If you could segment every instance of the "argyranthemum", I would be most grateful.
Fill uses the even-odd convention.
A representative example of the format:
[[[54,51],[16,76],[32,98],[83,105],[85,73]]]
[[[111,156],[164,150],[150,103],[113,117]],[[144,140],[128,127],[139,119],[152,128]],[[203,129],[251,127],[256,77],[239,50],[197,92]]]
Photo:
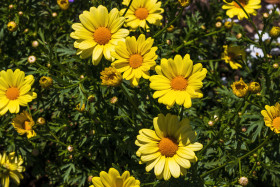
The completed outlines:
[[[125,42],[119,42],[119,43],[112,55],[116,60],[112,64],[118,71],[123,72],[123,78],[131,81],[132,85],[137,86],[141,77],[145,79],[149,79],[149,70],[156,65],[155,59],[156,60],[158,56],[156,54],[157,47],[152,47],[154,40],[150,37],[145,40],[145,35],[141,34],[136,41],[135,36],[126,38]]]
[[[1,185],[4,187],[9,187],[10,181],[10,177],[18,186],[20,183],[20,179],[23,179],[23,175],[20,173],[26,170],[25,169],[22,165],[23,164],[23,160],[20,156],[18,157],[15,156],[15,152],[9,153],[8,156],[5,152],[2,154],[0,154],[0,173]]]
[[[164,178],[164,180],[167,180],[172,176],[177,179],[180,175],[186,175],[186,169],[191,168],[191,162],[196,162],[197,158],[194,151],[198,151],[202,149],[203,145],[197,142],[195,142],[196,132],[192,131],[191,127],[187,118],[186,118],[181,121],[179,121],[176,115],[167,114],[165,117],[163,114],[159,114],[158,117],[154,118],[153,123],[155,130],[147,129],[141,129],[137,137],[136,144],[139,148],[136,154],[140,157],[141,160],[140,163],[146,163],[146,171],[148,172],[154,168],[154,172],[158,179]]]
[[[224,48],[224,52],[221,59],[224,60],[225,60],[226,63],[230,63],[229,64],[232,69],[234,69],[242,68],[242,66],[238,61],[242,60],[245,61],[246,56],[246,52],[239,46],[230,46],[224,45],[223,48]]]
[[[32,129],[35,124],[33,119],[31,115],[26,111],[24,111],[20,114],[17,114],[15,118],[13,118],[12,123],[12,124],[16,130],[20,135],[27,134],[27,137],[30,138],[36,136],[36,134],[34,130]]]
[[[280,133],[280,104],[278,103],[276,103],[275,106],[271,106],[267,105],[265,107],[266,110],[262,110],[261,113],[263,115],[265,124],[267,127],[271,127],[269,128],[276,133]]]
[[[18,113],[20,109],[20,106],[27,106],[27,103],[30,102],[37,97],[37,93],[30,91],[31,87],[34,82],[34,78],[33,75],[29,75],[25,77],[25,73],[24,72],[17,69],[13,72],[10,68],[6,71],[2,70],[0,73],[0,115],[4,115],[8,110],[12,113]]]
[[[125,15],[126,21],[125,21],[127,26],[132,28],[133,29],[137,29],[135,28],[141,27],[148,30],[149,26],[146,22],[150,24],[160,25],[160,22],[163,18],[161,14],[164,12],[164,9],[160,8],[161,6],[161,1],[157,2],[157,0],[134,0]],[[130,0],[123,0],[122,4],[128,6],[130,2]],[[122,15],[123,15],[126,9],[127,8],[125,8],[120,11],[121,16]]]
[[[176,55],[174,59],[168,59],[163,58],[160,65],[156,66],[155,69],[158,75],[154,75],[150,77],[150,88],[156,90],[152,97],[159,98],[157,102],[167,105],[168,108],[170,108],[176,103],[179,105],[184,105],[185,108],[190,108],[192,104],[191,98],[199,98],[204,97],[200,90],[203,85],[202,80],[205,78],[207,71],[205,68],[203,68],[201,63],[193,65],[192,61],[189,54],[186,54],[183,59],[180,55]]]
[[[94,65],[98,65],[103,55],[106,59],[112,61],[111,53],[115,48],[119,41],[124,41],[125,37],[128,36],[129,32],[127,29],[121,29],[122,26],[126,18],[119,16],[119,12],[116,8],[112,9],[109,14],[106,7],[101,5],[99,6],[90,8],[90,12],[85,10],[79,17],[81,23],[75,23],[71,26],[75,31],[70,34],[71,38],[77,39],[74,44],[74,48],[78,48],[77,54],[83,59],[87,58],[92,56],[92,61]]]
[[[110,168],[108,173],[104,172],[106,171],[101,171],[100,173],[100,177],[93,177],[92,180],[93,185],[89,186],[92,187],[140,187],[140,181],[135,179],[132,175],[131,177],[129,171],[126,171],[120,176],[119,172],[115,169],[114,168]]]
[[[121,83],[123,79],[122,80],[122,76],[121,74],[116,68],[112,67],[107,67],[109,68],[105,68],[105,70],[104,70],[100,73],[101,75],[100,79],[101,78],[102,80],[102,85],[112,86],[116,87],[114,86],[119,86]]]
[[[240,21],[241,20],[244,18],[248,18],[247,16],[240,6],[235,2],[227,3],[226,0],[223,1],[227,4],[222,6],[223,9],[227,9],[227,10],[226,14],[231,18],[235,16],[236,15]],[[238,0],[241,5],[245,10],[248,14],[251,14],[255,16],[257,13],[258,12],[254,9],[260,9],[261,7],[261,0]]]

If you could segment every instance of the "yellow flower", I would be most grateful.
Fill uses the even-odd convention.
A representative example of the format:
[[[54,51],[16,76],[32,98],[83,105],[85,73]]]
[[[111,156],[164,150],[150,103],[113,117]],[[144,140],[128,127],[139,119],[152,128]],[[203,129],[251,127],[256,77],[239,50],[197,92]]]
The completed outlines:
[[[67,10],[69,7],[69,1],[67,0],[57,0],[57,3],[62,10]]]
[[[231,29],[233,26],[234,22],[226,21],[224,24],[225,28],[227,29]]]
[[[119,71],[123,73],[123,78],[130,81],[133,86],[137,86],[141,77],[148,80],[150,76],[148,71],[156,65],[155,59],[156,60],[158,56],[155,53],[158,48],[153,46],[154,39],[150,38],[145,39],[145,35],[141,34],[137,40],[134,36],[132,37],[127,37],[125,42],[119,42],[118,46],[116,47],[116,51],[112,53],[112,56],[118,59],[111,64]]]
[[[140,187],[140,181],[135,179],[133,176],[130,176],[130,172],[129,171],[125,171],[120,177],[120,174],[116,169],[112,168],[110,168],[108,173],[104,172],[106,171],[101,171],[100,173],[100,177],[93,177],[92,180],[93,185],[89,186],[92,187],[133,187]]]
[[[17,114],[15,118],[13,118],[12,123],[12,124],[18,133],[21,135],[27,134],[27,137],[30,138],[36,136],[36,134],[34,130],[32,129],[35,124],[33,120],[31,115],[26,111],[24,111],[20,114]]]
[[[25,171],[25,167],[21,166],[23,163],[23,158],[22,160],[21,156],[17,157],[15,156],[15,152],[9,153],[8,156],[5,152],[2,154],[0,154],[0,179],[2,187],[9,187],[10,181],[10,177],[18,186],[20,183],[20,179],[23,179],[23,175],[20,173]]]
[[[181,5],[183,7],[189,6],[191,0],[178,0],[178,1]]]
[[[280,104],[278,103],[276,103],[275,106],[271,106],[267,105],[265,107],[266,110],[262,110],[261,113],[263,115],[265,124],[267,127],[271,127],[269,128],[276,133],[280,133]]]
[[[167,28],[167,31],[171,33],[172,32],[174,31],[174,27],[175,26],[171,25]]]
[[[13,72],[10,68],[6,71],[2,70],[0,73],[0,116],[5,114],[8,110],[12,113],[18,113],[20,109],[20,106],[27,106],[27,103],[30,102],[37,97],[37,93],[30,91],[31,87],[34,82],[34,78],[31,74],[25,77],[25,73],[24,72],[17,69]]]
[[[253,93],[257,93],[261,91],[261,87],[259,83],[257,82],[251,82],[249,85],[249,91]]]
[[[82,108],[79,102],[78,106],[77,104],[75,109],[80,112],[84,112],[85,110],[85,104],[82,104]]]
[[[247,19],[248,19],[247,15],[245,13],[239,5],[235,2],[227,3],[226,0],[223,1],[227,4],[222,6],[223,9],[227,9],[227,10],[226,14],[231,18],[235,16],[235,15],[237,16],[239,20],[241,20],[245,17]],[[239,2],[241,5],[245,10],[248,14],[251,14],[255,16],[257,13],[258,12],[254,9],[260,9],[261,7],[260,2],[261,4],[261,0],[239,0]]]
[[[175,102],[179,105],[184,105],[185,108],[190,108],[192,105],[191,98],[200,98],[204,96],[200,90],[203,85],[202,81],[205,77],[207,73],[207,69],[203,68],[201,63],[195,64],[194,66],[189,54],[186,54],[183,59],[180,55],[176,55],[174,59],[168,59],[163,58],[160,65],[156,66],[155,69],[158,75],[151,76],[150,81],[150,88],[156,90],[152,97],[159,98],[157,102],[167,105],[168,108],[171,108],[175,103]]]
[[[109,68],[105,68],[105,70],[100,73],[101,75],[101,77],[100,77],[102,80],[102,85],[113,86],[119,86],[121,83],[123,79],[122,80],[122,76],[120,72],[118,72],[116,68],[112,67],[107,67]]]
[[[229,46],[225,45],[224,48],[224,52],[221,59],[223,60],[230,65],[232,69],[235,69],[242,68],[242,64],[241,66],[238,62],[238,60],[242,60],[245,61],[246,54],[244,50],[239,46]]]
[[[17,25],[14,21],[10,21],[7,25],[8,30],[11,32],[13,32],[17,30]]]
[[[74,47],[78,49],[77,54],[83,59],[87,58],[92,56],[92,61],[94,65],[98,65],[104,53],[104,55],[107,60],[112,60],[111,53],[115,48],[119,41],[124,41],[126,36],[128,36],[129,32],[127,29],[120,29],[125,21],[125,18],[119,16],[119,12],[115,7],[109,14],[106,7],[101,5],[97,7],[99,8],[93,7],[90,8],[90,13],[89,11],[85,11],[79,16],[81,23],[75,23],[71,26],[75,31],[71,33],[71,37],[78,40],[74,42]]]
[[[150,23],[148,24],[160,25],[160,22],[163,18],[161,14],[164,12],[164,9],[160,8],[161,6],[161,1],[157,2],[157,0],[134,0],[125,15],[126,21],[126,25],[134,30],[140,27],[141,27],[148,30],[146,31],[149,31],[149,27],[147,23],[146,22]],[[131,0],[123,0],[123,5],[128,6],[130,1]],[[127,8],[125,8],[120,11],[121,16],[122,15],[123,15],[126,9]]]
[[[242,79],[241,77],[240,80],[235,82],[231,85],[233,92],[236,96],[241,98],[246,96],[249,90],[248,91],[248,86]]]
[[[50,77],[48,77],[44,76],[40,78],[39,82],[41,87],[43,88],[47,88],[51,87],[53,83],[53,79]]]
[[[140,147],[137,152],[136,155],[140,157],[140,163],[146,163],[146,171],[148,172],[154,168],[155,175],[159,179],[164,178],[164,180],[170,179],[171,175],[175,178],[177,178],[181,175],[186,175],[186,169],[191,168],[191,162],[196,162],[197,158],[194,151],[198,151],[202,149],[203,145],[195,141],[196,136],[196,132],[192,131],[191,127],[187,118],[186,118],[181,121],[179,121],[176,115],[167,114],[165,117],[163,114],[159,114],[158,117],[154,118],[153,123],[155,130],[147,129],[141,129],[137,138],[135,144]]]
[[[274,26],[273,26],[269,33],[269,34],[272,38],[276,38],[280,36],[280,27]]]

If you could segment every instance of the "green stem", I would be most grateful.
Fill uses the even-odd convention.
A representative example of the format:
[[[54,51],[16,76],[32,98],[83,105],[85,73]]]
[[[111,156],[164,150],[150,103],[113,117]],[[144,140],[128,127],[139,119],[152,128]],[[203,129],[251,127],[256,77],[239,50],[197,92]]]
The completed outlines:
[[[210,60],[199,60],[195,62],[200,63],[212,61],[214,62],[225,61],[222,59],[212,59]]]
[[[79,85],[87,79],[86,77],[84,78],[78,82],[74,84],[64,87],[55,86],[55,85],[52,87],[59,89],[66,89],[78,86]]]
[[[204,173],[205,174],[200,175],[201,179],[202,178],[219,169],[224,167],[229,164],[237,161],[240,161],[248,156],[252,154],[265,145],[268,141],[274,134],[273,130],[268,137],[260,144],[255,148],[244,155],[236,159],[237,160],[230,161],[220,166],[209,171]]]
[[[124,17],[129,9],[133,1],[134,0],[130,0],[129,4],[124,13],[122,16]]]
[[[123,82],[120,87],[121,87],[122,90],[130,102],[141,117],[144,122],[145,118],[143,115],[142,111],[140,111],[140,110],[137,106],[135,102],[133,100],[129,94],[127,90],[123,84]]]
[[[187,42],[188,41],[183,41],[183,44],[182,44],[175,49],[176,53],[177,52],[183,47],[193,43],[194,42],[199,39],[205,37],[213,35],[221,32],[225,30],[226,29],[220,29],[222,30],[212,32],[204,35],[200,37],[194,39]]]
[[[155,34],[154,34],[153,38],[155,38],[161,34],[163,32],[170,26],[180,17],[181,17],[181,15],[184,9],[184,8],[183,6],[180,10],[179,14],[169,23],[162,29]]]

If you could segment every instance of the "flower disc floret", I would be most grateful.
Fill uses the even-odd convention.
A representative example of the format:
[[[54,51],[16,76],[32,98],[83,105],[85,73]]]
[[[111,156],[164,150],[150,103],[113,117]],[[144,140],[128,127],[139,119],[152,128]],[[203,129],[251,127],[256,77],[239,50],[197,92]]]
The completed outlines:
[[[179,121],[176,115],[167,114],[165,117],[163,114],[159,114],[158,117],[154,118],[153,123],[155,131],[150,129],[141,129],[135,143],[139,148],[136,155],[140,157],[141,163],[146,163],[146,171],[148,172],[154,168],[154,172],[157,178],[160,179],[168,180],[172,177],[177,178],[181,175],[186,175],[186,169],[190,168],[192,163],[197,161],[197,158],[194,152],[202,149],[203,145],[195,141],[196,133],[192,130],[188,119],[186,118],[181,121]]]
[[[261,113],[263,115],[265,124],[268,128],[269,126],[271,130],[278,134],[279,132],[280,134],[280,104],[278,103],[276,103],[275,106],[271,106],[267,105],[265,107],[266,110],[262,110]]]
[[[116,60],[111,65],[116,68],[119,72],[123,73],[122,75],[124,79],[129,80],[133,86],[137,86],[141,77],[145,79],[149,79],[149,70],[153,68],[156,64],[155,60],[156,60],[158,56],[156,54],[157,47],[152,47],[154,40],[151,38],[145,38],[145,35],[141,34],[136,41],[135,36],[126,38],[125,42],[119,42],[119,43],[112,55]]]
[[[75,39],[74,47],[78,49],[77,54],[83,59],[87,58],[92,56],[92,62],[94,65],[98,65],[103,56],[108,60],[111,61],[113,60],[111,54],[115,49],[119,41],[124,41],[126,36],[128,36],[129,32],[127,29],[121,29],[125,21],[125,18],[120,16],[118,9],[115,8],[108,12],[107,8],[101,5],[97,7],[91,7],[89,11],[84,11],[79,17],[81,23],[75,23],[71,26],[74,30],[70,36]]]
[[[167,59],[163,58],[160,65],[156,66],[155,69],[158,75],[151,76],[150,81],[150,88],[156,90],[152,97],[158,98],[158,102],[167,105],[168,108],[171,108],[176,102],[178,105],[182,105],[186,108],[191,108],[192,104],[191,98],[199,98],[204,97],[200,90],[203,85],[202,80],[206,77],[207,71],[204,67],[203,69],[201,62],[195,65],[194,66],[189,54],[186,54],[183,59],[180,55],[176,55],[174,59]]]
[[[130,7],[129,8],[125,15],[126,20],[125,21],[127,26],[132,28],[134,30],[138,28],[139,26],[147,30],[145,31],[149,31],[149,27],[147,23],[156,25],[160,25],[160,23],[162,19],[163,18],[161,14],[164,12],[164,9],[160,8],[161,6],[161,1],[153,0],[155,1],[147,0],[135,0],[131,2],[133,3],[129,6],[130,0],[123,0],[122,4]],[[126,10],[126,8],[125,8],[120,11],[121,15],[123,15]]]
[[[25,77],[25,73],[24,72],[17,69],[13,72],[10,68],[6,71],[2,70],[0,73],[0,116],[5,114],[8,110],[12,113],[18,113],[20,109],[20,106],[25,106],[30,102],[37,97],[36,93],[31,91],[31,87],[34,82],[34,78],[31,74]]]

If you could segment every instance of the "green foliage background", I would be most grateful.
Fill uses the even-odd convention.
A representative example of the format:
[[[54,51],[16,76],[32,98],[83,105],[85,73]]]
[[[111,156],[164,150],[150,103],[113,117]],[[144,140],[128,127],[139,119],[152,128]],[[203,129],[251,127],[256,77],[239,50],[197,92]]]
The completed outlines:
[[[242,175],[249,178],[249,186],[280,186],[280,155],[279,136],[273,133],[265,125],[260,111],[267,105],[273,106],[279,99],[279,82],[280,70],[271,66],[279,61],[279,55],[252,58],[248,52],[245,67],[240,70],[232,70],[228,64],[221,60],[223,45],[230,44],[248,47],[253,44],[265,50],[265,54],[270,54],[272,48],[279,46],[275,41],[256,41],[244,28],[244,24],[250,24],[246,19],[229,30],[223,26],[216,28],[217,21],[228,19],[224,11],[221,7],[224,3],[218,0],[211,1],[206,4],[196,0],[182,12],[178,2],[174,0],[161,1],[165,11],[161,27],[151,26],[151,32],[145,36],[156,36],[154,46],[159,46],[157,64],[164,58],[173,58],[177,54],[189,54],[194,63],[201,63],[208,71],[202,91],[205,96],[201,99],[195,99],[191,108],[186,109],[176,106],[169,110],[152,97],[153,92],[149,87],[149,81],[142,79],[138,87],[134,88],[124,81],[124,89],[101,86],[100,72],[106,67],[110,66],[110,62],[103,59],[98,66],[93,66],[90,59],[86,60],[79,59],[73,46],[74,41],[70,36],[72,23],[79,22],[78,15],[92,6],[104,5],[110,10],[114,8],[122,9],[121,0],[74,1],[68,10],[62,11],[54,0],[45,1],[31,0],[6,0],[0,3],[0,70],[19,69],[34,76],[36,80],[33,87],[39,97],[30,104],[33,120],[44,117],[48,123],[35,129],[38,135],[31,139],[18,135],[10,123],[15,114],[8,113],[0,118],[0,151],[15,152],[24,157],[26,169],[21,185],[26,186],[33,183],[37,186],[89,186],[88,176],[98,176],[100,171],[107,171],[111,166],[121,171],[129,170],[133,176],[141,181],[141,186],[231,186],[238,185],[238,180]],[[170,113],[189,118],[193,128],[198,134],[198,141],[204,145],[204,149],[197,153],[199,161],[190,168],[186,176],[168,181],[158,181],[153,172],[146,173],[144,165],[139,165],[136,153],[137,147],[134,143],[139,130],[143,128],[153,128],[152,119],[160,113]],[[251,94],[244,98],[238,98],[232,92],[230,85],[241,76],[245,82],[258,81],[262,87],[260,94]],[[275,22],[280,21],[275,8],[268,19],[259,16],[264,25],[263,34],[269,31]],[[54,86],[49,89],[43,89],[38,85],[41,76],[50,76],[54,81]],[[18,26],[17,32],[9,32],[6,25],[10,21],[15,21]],[[174,32],[160,31],[172,20],[175,27]],[[36,56],[37,60],[34,64],[27,63],[27,58],[31,55]],[[75,109],[78,104],[85,104],[86,108],[84,112],[80,112]],[[115,96],[119,99],[115,104],[110,103],[110,99]],[[39,41],[39,46],[35,48],[31,45],[34,40]],[[95,101],[91,102],[86,99],[91,95],[95,95]],[[129,34],[137,36],[144,30],[138,30]],[[240,40],[235,37],[238,32],[244,36]],[[74,149],[71,153],[66,149],[71,144]],[[214,122],[213,126],[208,125],[209,120]],[[23,16],[18,15],[18,11],[23,11]],[[51,16],[54,12],[58,13],[56,17]],[[10,9],[9,4],[13,4],[14,8]],[[252,64],[250,69],[246,64]],[[266,11],[263,5],[262,11]],[[221,80],[225,77],[226,81]]]

